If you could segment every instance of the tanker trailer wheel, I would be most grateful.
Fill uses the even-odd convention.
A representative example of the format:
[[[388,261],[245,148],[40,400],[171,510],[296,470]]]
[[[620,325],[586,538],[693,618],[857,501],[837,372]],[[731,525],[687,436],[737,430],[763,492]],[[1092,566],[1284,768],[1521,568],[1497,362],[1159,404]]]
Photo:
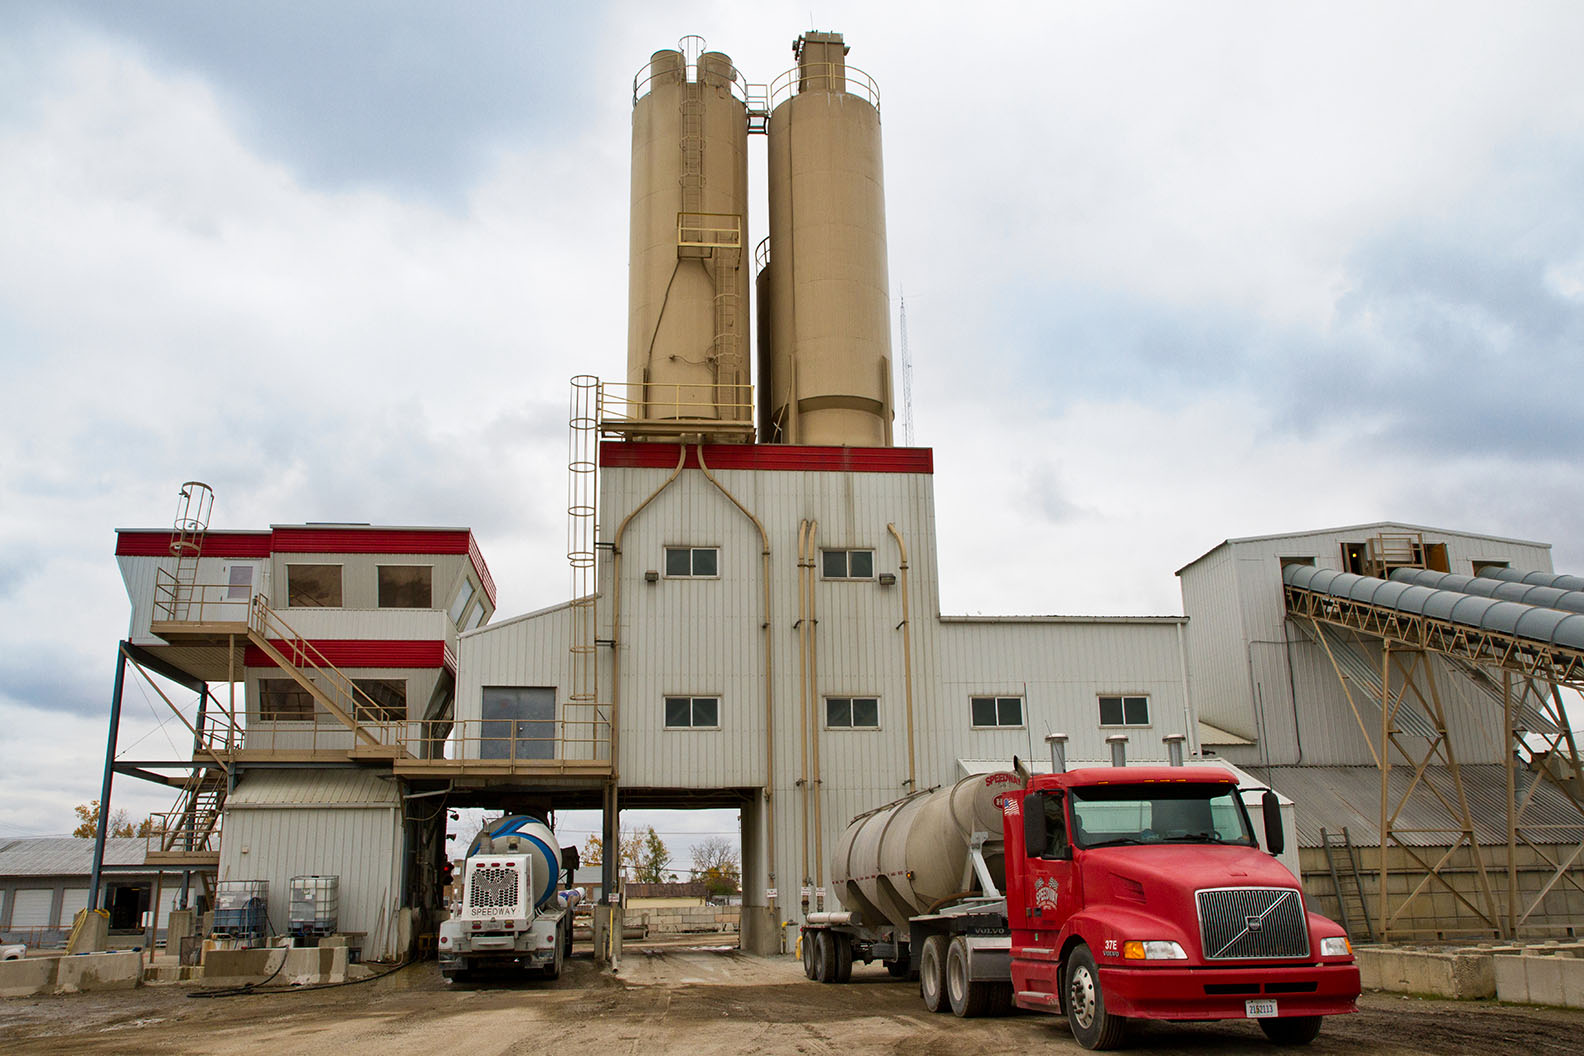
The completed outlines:
[[[831,937],[834,953],[834,964],[833,973],[829,981],[836,983],[846,983],[850,981],[853,964],[853,949],[850,937],[844,934],[832,932]]]
[[[923,941],[920,954],[920,990],[926,1008],[931,1012],[944,1013],[951,1009],[946,993],[946,966],[949,937],[944,934],[932,934]]]
[[[837,948],[839,936],[827,930],[821,930],[815,934],[814,950],[815,962],[815,977],[818,982],[827,984],[839,982]]]
[[[804,930],[801,937],[801,952],[804,970],[806,977],[811,980],[816,980],[817,974],[817,967],[815,951],[815,937],[817,933]]]
[[[1313,1041],[1319,1034],[1322,1023],[1322,1016],[1302,1016],[1298,1017],[1260,1019],[1259,1023],[1267,1038],[1278,1045],[1289,1046],[1305,1045]]]
[[[951,940],[946,959],[946,992],[952,1013],[961,1018],[977,1018],[988,1014],[994,1005],[995,983],[971,980],[969,974],[969,961],[967,943],[965,937],[957,936]]]
[[[1074,949],[1068,960],[1066,976],[1066,1003],[1069,1026],[1076,1040],[1086,1048],[1096,1050],[1115,1049],[1122,1041],[1126,1024],[1125,1018],[1107,1013],[1095,961],[1087,946],[1081,945]]]

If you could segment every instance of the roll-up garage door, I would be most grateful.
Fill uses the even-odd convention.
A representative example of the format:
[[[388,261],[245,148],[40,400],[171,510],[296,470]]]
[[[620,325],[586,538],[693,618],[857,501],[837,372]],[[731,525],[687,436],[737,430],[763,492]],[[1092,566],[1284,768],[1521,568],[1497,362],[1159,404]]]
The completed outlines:
[[[68,888],[64,890],[59,926],[64,927],[72,925],[78,912],[87,907],[89,890],[85,888]]]
[[[55,891],[51,889],[21,889],[16,891],[14,895],[11,924],[12,929],[50,926]]]

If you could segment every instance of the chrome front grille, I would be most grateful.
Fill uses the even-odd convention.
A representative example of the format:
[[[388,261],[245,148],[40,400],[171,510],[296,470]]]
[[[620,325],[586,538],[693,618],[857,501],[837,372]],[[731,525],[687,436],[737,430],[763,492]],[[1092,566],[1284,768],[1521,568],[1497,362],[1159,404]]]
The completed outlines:
[[[495,916],[507,915],[519,908],[519,878],[517,869],[497,866],[480,866],[471,871],[466,908],[474,913]]]
[[[1289,888],[1243,888],[1202,889],[1197,894],[1202,949],[1207,960],[1305,958],[1310,954],[1305,914],[1299,892]]]

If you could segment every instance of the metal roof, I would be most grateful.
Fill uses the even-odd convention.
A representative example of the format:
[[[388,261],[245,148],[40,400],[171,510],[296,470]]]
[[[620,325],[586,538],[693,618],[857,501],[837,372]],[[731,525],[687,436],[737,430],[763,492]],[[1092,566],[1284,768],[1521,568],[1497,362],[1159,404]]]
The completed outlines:
[[[1271,786],[1294,801],[1300,847],[1321,847],[1321,827],[1337,833],[1345,826],[1354,846],[1379,847],[1380,771],[1373,766],[1276,766],[1251,768],[1256,775],[1267,778]],[[1497,764],[1466,764],[1459,767],[1477,838],[1482,845],[1505,845],[1506,791],[1504,766]],[[1523,814],[1521,830],[1535,845],[1566,844],[1584,841],[1584,817],[1550,784],[1541,784]],[[1418,789],[1398,814],[1393,833],[1402,844],[1424,847],[1449,846],[1459,838],[1457,833],[1406,830],[1448,829],[1457,825],[1431,792]],[[1449,767],[1431,766],[1424,778],[1452,803],[1457,801]],[[1413,767],[1394,764],[1390,773],[1392,809],[1396,809],[1413,775]],[[1520,803],[1537,776],[1520,769],[1516,794]]]
[[[227,798],[226,809],[281,807],[395,808],[399,802],[395,783],[359,769],[254,770],[244,775],[237,788]]]
[[[64,837],[42,837],[0,840],[0,877],[35,876],[88,876],[91,871],[95,840],[86,838]],[[109,865],[144,865],[146,841],[142,838],[106,838],[104,860]]]
[[[1318,535],[1353,533],[1375,530],[1404,530],[1443,536],[1451,536],[1548,549],[1552,548],[1552,543],[1500,536],[1393,521],[1378,521],[1337,527],[1239,537],[1230,537],[1216,544],[1177,570],[1177,575],[1219,550],[1228,546]]]

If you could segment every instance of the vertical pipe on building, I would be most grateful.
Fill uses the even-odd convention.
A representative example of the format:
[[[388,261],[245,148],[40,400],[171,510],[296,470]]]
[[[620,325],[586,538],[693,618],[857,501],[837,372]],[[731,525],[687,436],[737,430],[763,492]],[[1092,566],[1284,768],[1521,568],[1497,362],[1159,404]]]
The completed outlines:
[[[1176,626],[1179,665],[1183,691],[1183,709],[1188,752],[1195,757],[1201,755],[1201,748],[1198,738],[1197,724],[1193,717],[1186,652],[1184,622],[1179,622]]]
[[[1065,773],[1067,768],[1065,746],[1069,736],[1064,733],[1049,733],[1044,738],[1050,749],[1051,755],[1052,773]]]
[[[1185,734],[1168,734],[1163,739],[1167,749],[1169,766],[1180,767],[1184,765],[1184,748]]]
[[[610,732],[611,780],[605,795],[604,842],[602,861],[602,901],[609,905],[615,893],[615,865],[619,852],[619,827],[616,820],[618,808],[616,787],[619,776],[619,720],[620,716],[621,594],[622,542],[626,531],[633,520],[678,478],[685,464],[687,445],[680,442],[678,462],[669,476],[621,521],[612,543],[612,674]]]
[[[801,887],[805,892],[811,888],[810,857],[810,831],[811,819],[810,796],[809,743],[808,653],[807,592],[808,563],[806,553],[809,522],[806,518],[800,522],[798,541],[798,597],[799,613],[797,626],[799,634],[800,699],[800,786],[802,866]],[[803,908],[806,916],[806,899]]]
[[[824,887],[822,807],[822,776],[820,754],[821,713],[823,709],[818,677],[818,659],[817,576],[814,560],[817,555],[818,520],[811,520],[808,541],[810,558],[809,581],[809,663],[811,690],[811,699],[814,703],[814,720],[811,728],[812,745],[815,873],[816,901],[820,910],[824,909],[823,899],[818,897],[818,892]]]
[[[767,532],[759,518],[747,509],[713,474],[707,465],[702,444],[698,448],[699,467],[706,477],[739,511],[750,520],[761,536],[762,552],[763,609],[762,628],[764,655],[765,744],[766,764],[765,791],[767,838],[767,870],[770,888],[775,888],[774,815],[774,757],[773,656],[771,586],[771,548]]]
[[[899,569],[901,591],[902,619],[898,626],[903,632],[904,676],[908,756],[908,769],[907,788],[910,793],[917,790],[912,667],[911,662],[911,637],[908,570],[909,566],[907,549],[902,536],[893,523],[888,523],[887,527],[897,544],[900,556]]]
[[[87,908],[91,910],[100,908],[99,902],[104,851],[110,812],[111,790],[126,666],[128,641],[118,643],[116,672],[114,679],[108,735],[91,870],[89,894]]]
[[[1129,739],[1127,734],[1118,733],[1107,736],[1106,741],[1110,747],[1111,763],[1113,767],[1121,768],[1126,766],[1126,747]]]

